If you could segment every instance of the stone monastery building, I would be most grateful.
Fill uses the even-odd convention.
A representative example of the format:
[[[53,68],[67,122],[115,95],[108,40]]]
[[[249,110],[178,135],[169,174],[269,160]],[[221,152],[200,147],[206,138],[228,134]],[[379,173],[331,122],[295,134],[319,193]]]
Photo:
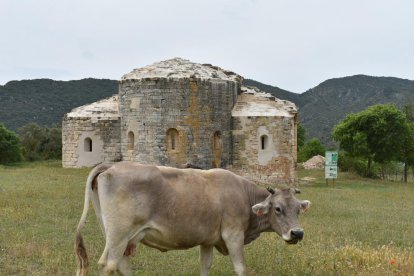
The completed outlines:
[[[140,163],[181,167],[185,164],[192,164],[205,169],[219,167],[231,169],[252,179],[267,182],[274,181],[289,183],[294,180],[297,148],[297,110],[295,105],[288,101],[280,100],[255,88],[242,86],[243,77],[209,64],[199,64],[178,58],[174,58],[137,69],[123,76],[119,83],[118,95],[87,105],[76,108],[64,116],[62,128],[63,156],[63,167],[74,167],[93,166],[101,162],[111,162],[124,160],[135,161]]]

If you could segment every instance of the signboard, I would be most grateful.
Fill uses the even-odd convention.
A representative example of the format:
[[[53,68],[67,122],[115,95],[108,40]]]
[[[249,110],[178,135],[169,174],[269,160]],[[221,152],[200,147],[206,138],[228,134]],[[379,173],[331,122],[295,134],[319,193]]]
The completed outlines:
[[[329,166],[325,165],[325,178],[328,179],[336,179],[337,177],[337,166]]]
[[[337,177],[338,169],[337,165],[338,161],[338,152],[334,151],[327,151],[325,154],[325,178],[328,179],[336,179]]]
[[[326,151],[325,156],[325,165],[333,166],[337,166],[338,158],[338,152],[334,151]]]

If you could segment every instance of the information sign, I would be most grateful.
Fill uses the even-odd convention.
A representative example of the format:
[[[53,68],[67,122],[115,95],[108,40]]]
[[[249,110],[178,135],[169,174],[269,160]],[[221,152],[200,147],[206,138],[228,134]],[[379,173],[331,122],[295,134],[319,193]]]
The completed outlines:
[[[328,179],[336,179],[337,177],[337,166],[331,166],[325,165],[325,178]]]
[[[337,169],[338,157],[338,152],[334,151],[326,151],[325,156],[325,178],[328,179],[336,179],[337,177],[338,167]]]
[[[338,158],[338,152],[334,151],[326,151],[325,156],[325,165],[333,166],[337,166]]]

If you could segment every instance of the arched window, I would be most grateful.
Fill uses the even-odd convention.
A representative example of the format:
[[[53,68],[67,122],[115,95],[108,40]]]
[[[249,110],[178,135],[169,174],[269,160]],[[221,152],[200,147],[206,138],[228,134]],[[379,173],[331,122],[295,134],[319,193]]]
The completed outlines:
[[[167,142],[167,150],[178,150],[179,148],[179,134],[177,130],[173,128],[172,128],[167,131],[166,144]]]
[[[92,152],[92,139],[88,137],[86,139],[85,137],[84,144],[84,151],[87,152]]]
[[[131,131],[129,131],[128,134],[128,150],[133,150],[134,148],[134,133]]]
[[[268,147],[269,139],[267,135],[262,135],[260,138],[260,149],[262,150],[266,150]]]

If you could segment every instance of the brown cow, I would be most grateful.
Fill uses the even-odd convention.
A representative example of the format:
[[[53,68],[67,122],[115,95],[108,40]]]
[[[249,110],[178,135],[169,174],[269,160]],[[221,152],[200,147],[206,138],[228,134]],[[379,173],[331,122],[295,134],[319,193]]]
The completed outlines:
[[[299,213],[308,209],[310,205],[309,201],[296,199],[293,189],[276,190],[259,188],[251,182],[231,172],[221,169],[202,170],[190,169],[179,169],[167,167],[143,165],[127,162],[113,164],[103,164],[96,167],[89,174],[86,185],[84,208],[77,230],[76,241],[76,251],[78,259],[78,275],[86,275],[88,264],[86,252],[80,232],[85,223],[90,200],[91,199],[106,241],[105,249],[98,263],[100,274],[111,275],[117,271],[123,275],[132,275],[128,263],[128,257],[134,254],[138,242],[163,251],[178,249],[185,249],[200,245],[200,257],[201,275],[207,275],[212,263],[212,255],[214,246],[220,253],[230,256],[237,275],[245,275],[243,246],[256,239],[261,232],[274,231],[289,243],[296,243],[304,237],[304,230],[299,227],[298,218]]]

